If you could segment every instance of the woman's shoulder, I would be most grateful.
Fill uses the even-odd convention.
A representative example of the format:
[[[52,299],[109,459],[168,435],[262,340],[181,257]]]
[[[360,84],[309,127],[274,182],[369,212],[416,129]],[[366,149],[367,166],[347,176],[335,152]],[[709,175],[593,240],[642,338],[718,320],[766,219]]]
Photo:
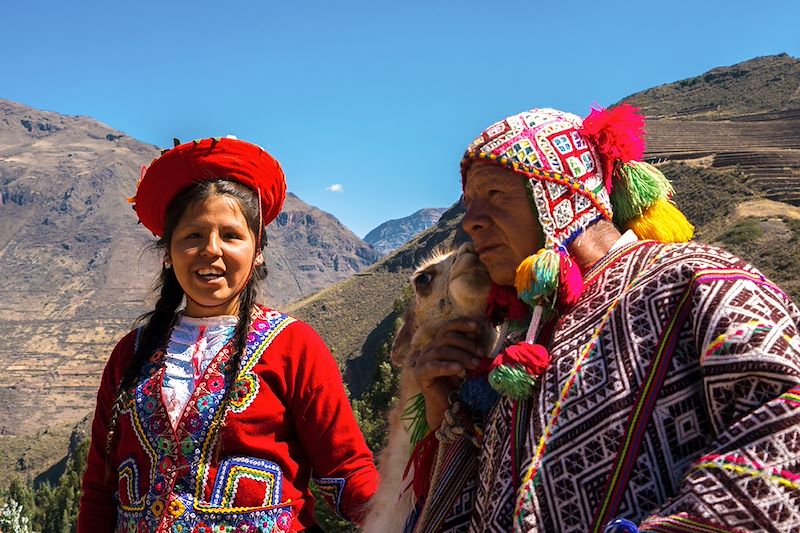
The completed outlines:
[[[142,327],[137,327],[131,330],[118,340],[112,353],[112,355],[121,352],[123,353],[135,351],[140,338]]]
[[[257,305],[254,314],[253,325],[253,329],[256,333],[260,332],[269,333],[276,337],[280,335],[284,341],[290,341],[294,342],[303,341],[314,344],[321,343],[325,344],[321,337],[312,326],[302,320],[285,313],[263,305]]]

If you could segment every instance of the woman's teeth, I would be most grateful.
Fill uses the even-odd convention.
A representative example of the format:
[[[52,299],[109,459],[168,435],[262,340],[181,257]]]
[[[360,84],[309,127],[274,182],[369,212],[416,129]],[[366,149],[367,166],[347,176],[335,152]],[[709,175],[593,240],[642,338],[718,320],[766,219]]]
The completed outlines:
[[[201,277],[206,280],[210,280],[218,278],[224,274],[222,272],[214,270],[200,270],[196,273]]]

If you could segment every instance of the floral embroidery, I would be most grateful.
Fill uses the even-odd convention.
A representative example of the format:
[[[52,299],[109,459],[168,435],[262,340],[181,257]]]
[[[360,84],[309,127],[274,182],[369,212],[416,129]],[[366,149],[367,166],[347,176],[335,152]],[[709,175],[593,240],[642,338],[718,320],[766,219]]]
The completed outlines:
[[[152,514],[156,517],[160,517],[162,514],[164,510],[164,505],[162,501],[158,500],[157,500],[155,501],[154,501],[150,508]]]
[[[212,529],[209,525],[204,522],[199,522],[194,528],[192,532],[193,533],[212,533]]]
[[[173,499],[168,506],[168,511],[171,515],[177,517],[184,513],[185,507],[182,502],[178,499]]]

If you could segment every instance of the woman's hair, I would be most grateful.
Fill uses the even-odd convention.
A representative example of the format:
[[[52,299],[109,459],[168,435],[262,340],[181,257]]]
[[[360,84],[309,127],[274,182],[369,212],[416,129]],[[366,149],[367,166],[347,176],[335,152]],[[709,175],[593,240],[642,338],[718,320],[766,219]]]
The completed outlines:
[[[173,325],[177,317],[177,311],[184,298],[184,292],[175,275],[173,268],[163,265],[155,287],[159,292],[159,297],[153,310],[141,316],[137,321],[142,326],[134,356],[128,365],[118,386],[116,400],[113,406],[107,436],[106,451],[110,452],[113,446],[117,425],[117,420],[126,398],[145,363],[154,352],[166,346]],[[258,197],[251,189],[239,183],[221,179],[200,182],[183,191],[172,200],[167,211],[163,236],[152,246],[162,253],[169,249],[172,236],[180,219],[188,208],[216,196],[224,196],[236,201],[255,240],[260,240],[256,246],[256,252],[263,249],[267,236],[263,229]],[[266,278],[267,267],[263,264],[253,266],[250,278],[238,297],[238,321],[232,338],[233,348],[225,376],[226,393],[220,408],[224,410],[227,406],[233,389],[233,381],[237,375],[241,360],[246,350],[251,310],[256,302],[259,282]]]

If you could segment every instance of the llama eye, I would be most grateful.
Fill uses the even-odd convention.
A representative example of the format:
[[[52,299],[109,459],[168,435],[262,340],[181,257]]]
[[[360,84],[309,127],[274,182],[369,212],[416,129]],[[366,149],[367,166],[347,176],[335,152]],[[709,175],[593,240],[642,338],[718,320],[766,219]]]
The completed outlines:
[[[414,277],[413,283],[417,287],[423,287],[429,285],[433,278],[433,275],[427,272],[423,272]]]

